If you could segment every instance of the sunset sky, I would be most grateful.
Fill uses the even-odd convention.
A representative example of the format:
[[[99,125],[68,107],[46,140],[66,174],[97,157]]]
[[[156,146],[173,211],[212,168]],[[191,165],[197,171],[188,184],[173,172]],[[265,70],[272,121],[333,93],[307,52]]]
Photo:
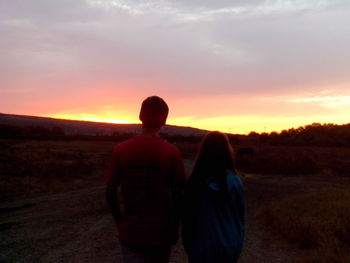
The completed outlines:
[[[234,133],[263,132],[278,131],[315,122],[326,123],[350,123],[350,0],[272,0],[268,1],[220,0],[151,0],[0,0],[0,112],[6,113],[113,122],[137,122],[140,105],[143,99],[150,95],[158,95],[166,100],[170,108],[168,123]]]

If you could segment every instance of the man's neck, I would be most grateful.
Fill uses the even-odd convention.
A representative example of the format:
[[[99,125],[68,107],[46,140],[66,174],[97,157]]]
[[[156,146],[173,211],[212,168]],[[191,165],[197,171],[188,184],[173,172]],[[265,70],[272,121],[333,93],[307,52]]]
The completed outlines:
[[[142,129],[142,133],[141,135],[149,137],[160,137],[159,134],[160,128],[147,128],[143,127]]]

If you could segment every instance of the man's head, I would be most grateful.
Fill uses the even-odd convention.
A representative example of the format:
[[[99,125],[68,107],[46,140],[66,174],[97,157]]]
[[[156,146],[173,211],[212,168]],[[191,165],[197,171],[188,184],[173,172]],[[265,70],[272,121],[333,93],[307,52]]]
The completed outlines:
[[[161,98],[157,96],[152,96],[145,99],[142,104],[140,112],[139,119],[142,121],[143,127],[148,128],[160,128],[164,125],[165,125],[169,110],[168,106],[165,101]]]

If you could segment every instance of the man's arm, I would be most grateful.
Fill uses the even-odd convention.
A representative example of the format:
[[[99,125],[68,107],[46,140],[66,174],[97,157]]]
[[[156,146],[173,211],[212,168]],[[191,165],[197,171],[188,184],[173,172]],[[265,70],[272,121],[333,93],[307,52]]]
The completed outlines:
[[[105,173],[105,181],[107,185],[106,188],[106,198],[113,217],[118,226],[120,221],[121,217],[121,214],[119,201],[117,195],[117,191],[121,181],[121,176],[119,166],[118,156],[118,152],[115,150],[112,155],[112,159]]]

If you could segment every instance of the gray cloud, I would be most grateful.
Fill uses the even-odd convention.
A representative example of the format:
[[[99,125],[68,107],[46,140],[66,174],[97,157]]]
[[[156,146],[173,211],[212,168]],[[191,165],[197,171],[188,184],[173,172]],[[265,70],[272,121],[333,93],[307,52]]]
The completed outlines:
[[[290,1],[183,1],[89,0],[50,0],[12,1],[1,0],[0,5],[0,33],[2,37],[0,44],[0,89],[37,90],[37,95],[47,98],[58,94],[62,97],[73,92],[77,93],[112,83],[116,94],[121,83],[130,83],[129,88],[137,91],[140,82],[152,87],[158,86],[163,93],[187,97],[192,94],[223,94],[248,93],[261,94],[281,92],[289,92],[307,87],[314,88],[335,83],[350,83],[350,38],[349,17],[350,5],[347,1],[308,1],[304,0]],[[26,93],[12,93],[12,100],[27,100]],[[4,99],[3,104],[10,103],[11,99]]]

